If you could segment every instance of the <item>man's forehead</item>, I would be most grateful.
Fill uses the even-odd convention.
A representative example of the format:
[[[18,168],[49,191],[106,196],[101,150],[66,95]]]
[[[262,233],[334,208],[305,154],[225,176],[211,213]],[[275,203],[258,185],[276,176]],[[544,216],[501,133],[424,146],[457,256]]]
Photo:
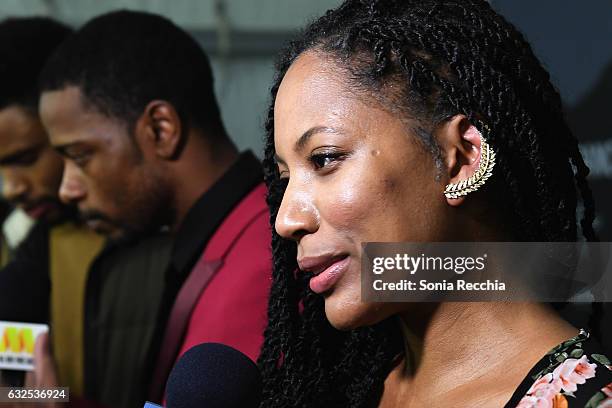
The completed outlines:
[[[132,150],[134,146],[129,129],[123,121],[118,118],[110,116],[98,110],[76,86],[69,86],[59,90],[43,91],[39,105],[40,117],[49,137],[50,144],[63,155],[71,149],[93,149],[99,152],[103,151],[118,154],[128,148]]]
[[[30,112],[25,108],[18,105],[11,105],[4,108],[0,109],[0,129],[4,130],[5,128],[8,129],[17,127],[24,128],[29,128],[33,126],[37,121],[36,117]]]
[[[85,103],[81,92],[77,86],[70,86],[62,89],[42,92],[39,107],[41,119],[48,132],[51,143],[56,147],[70,144],[94,142],[101,137],[107,137],[111,132],[113,125],[112,119],[98,112]]]
[[[16,106],[12,106],[0,110],[0,151],[5,152],[9,152],[27,149],[47,141],[47,137],[38,120],[23,108]]]
[[[69,86],[64,88],[56,90],[44,91],[41,96],[39,106],[40,115],[44,123],[54,124],[58,122],[73,120],[85,112],[81,91],[75,86]]]

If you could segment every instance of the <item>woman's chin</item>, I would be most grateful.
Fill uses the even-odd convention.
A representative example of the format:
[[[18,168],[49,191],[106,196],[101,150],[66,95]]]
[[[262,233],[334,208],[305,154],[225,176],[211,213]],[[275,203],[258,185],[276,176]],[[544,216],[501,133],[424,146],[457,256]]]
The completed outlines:
[[[362,303],[359,295],[347,299],[343,299],[335,293],[325,298],[325,313],[328,320],[333,327],[342,331],[347,331],[361,327],[373,325],[385,319],[390,313],[386,313],[384,309],[384,304],[378,303]]]

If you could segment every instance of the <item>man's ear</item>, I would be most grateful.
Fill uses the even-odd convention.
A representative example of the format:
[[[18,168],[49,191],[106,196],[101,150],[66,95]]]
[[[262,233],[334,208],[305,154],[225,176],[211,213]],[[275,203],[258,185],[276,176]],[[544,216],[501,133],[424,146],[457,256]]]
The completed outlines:
[[[172,104],[162,100],[154,100],[147,105],[137,123],[135,132],[143,150],[152,152],[158,157],[165,160],[173,160],[179,155],[184,139],[182,132],[181,123],[179,116]]]
[[[457,184],[468,179],[478,170],[481,156],[481,141],[480,134],[477,128],[470,123],[466,116],[462,115],[457,115],[445,122],[434,132],[444,158],[445,169],[447,174],[447,184]],[[447,198],[447,203],[452,206],[458,206],[462,204],[465,199],[465,195],[457,198]]]

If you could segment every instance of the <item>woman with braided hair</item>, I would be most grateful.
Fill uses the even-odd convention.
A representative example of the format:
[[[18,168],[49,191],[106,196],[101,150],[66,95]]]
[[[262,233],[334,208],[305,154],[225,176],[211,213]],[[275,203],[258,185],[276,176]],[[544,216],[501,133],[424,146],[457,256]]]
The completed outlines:
[[[312,23],[285,51],[278,64],[266,128],[268,133],[264,161],[273,235],[274,277],[264,346],[259,361],[264,380],[263,407],[579,407],[611,404],[612,375],[591,337],[562,320],[548,305],[533,303],[367,303],[360,301],[361,242],[526,241],[577,241],[577,191],[585,204],[580,231],[589,241],[595,240],[593,199],[586,180],[588,170],[563,117],[560,97],[528,44],[514,27],[494,12],[485,0],[349,0]],[[558,344],[551,356],[572,355],[561,363],[542,356]]]

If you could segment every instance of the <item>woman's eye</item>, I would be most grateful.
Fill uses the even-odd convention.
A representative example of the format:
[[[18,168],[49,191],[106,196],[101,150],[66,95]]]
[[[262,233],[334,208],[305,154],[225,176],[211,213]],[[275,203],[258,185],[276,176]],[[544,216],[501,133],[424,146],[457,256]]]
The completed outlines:
[[[279,178],[283,180],[287,179],[289,178],[289,174],[288,170],[280,170],[279,168]]]
[[[313,164],[316,170],[322,169],[329,166],[333,164],[342,158],[344,154],[338,153],[320,153],[311,155],[310,160]]]

